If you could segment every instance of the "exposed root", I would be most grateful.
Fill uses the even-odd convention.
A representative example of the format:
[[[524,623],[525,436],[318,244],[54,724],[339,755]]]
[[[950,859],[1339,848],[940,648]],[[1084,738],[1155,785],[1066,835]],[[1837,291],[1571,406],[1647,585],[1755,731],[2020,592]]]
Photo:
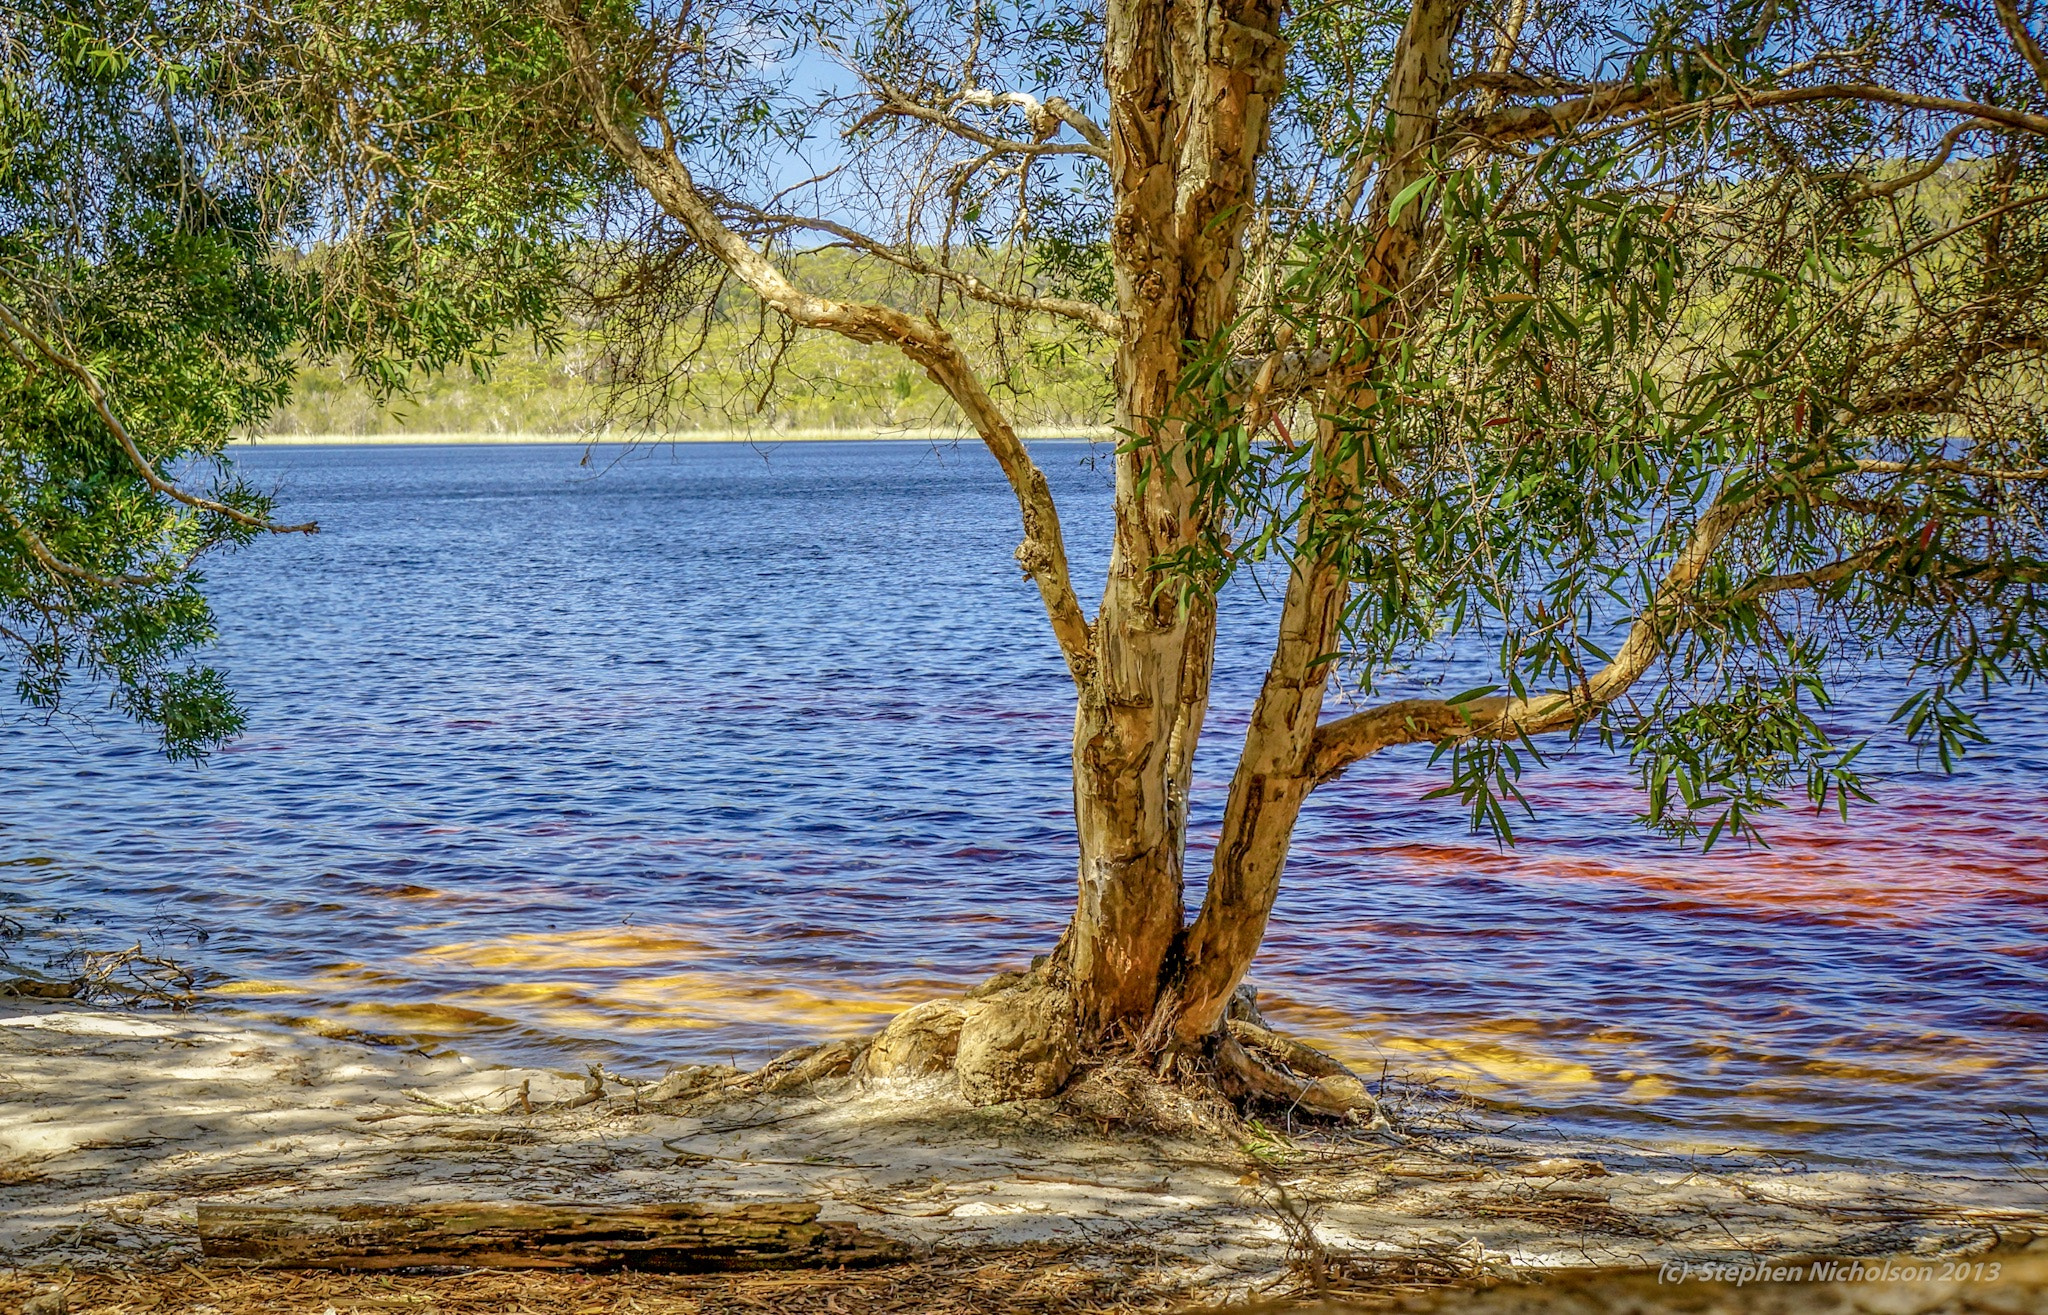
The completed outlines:
[[[999,974],[959,998],[929,1001],[901,1012],[873,1037],[814,1044],[789,1050],[752,1073],[711,1066],[686,1066],[631,1094],[636,1103],[697,1102],[737,1095],[784,1095],[833,1079],[879,1080],[952,1075],[971,1104],[980,1105],[1054,1099],[1063,1111],[1102,1126],[1135,1126],[1159,1133],[1230,1137],[1241,1131],[1240,1108],[1254,1104],[1380,1130],[1390,1126],[1364,1081],[1336,1059],[1267,1025],[1248,986],[1232,1002],[1230,1018],[1203,1054],[1167,1054],[1152,1068],[1140,1047],[1100,1046],[1084,1060],[1070,1000],[1059,983],[1042,971]]]
[[[1263,1101],[1324,1117],[1360,1123],[1379,1130],[1389,1126],[1364,1081],[1337,1060],[1301,1042],[1248,1022],[1230,1020],[1211,1048],[1220,1083],[1228,1093],[1239,1099]]]
[[[1245,1141],[1246,1131],[1238,1110],[1213,1081],[1199,1078],[1186,1081],[1163,1080],[1152,1068],[1129,1057],[1111,1057],[1084,1067],[1057,1100],[1060,1112],[1088,1123],[1107,1136],[1112,1130],[1148,1136],[1237,1145]]]
[[[795,1091],[823,1080],[844,1077],[855,1071],[865,1060],[873,1044],[870,1038],[830,1042],[786,1052],[754,1076],[763,1080],[760,1090],[771,1093]]]
[[[875,1042],[873,1037],[801,1045],[784,1052],[751,1073],[727,1066],[685,1065],[672,1070],[655,1083],[635,1086],[616,1079],[636,1106],[648,1104],[694,1103],[745,1095],[777,1095],[794,1093],[821,1081],[857,1075]]]
[[[1276,1057],[1276,1052],[1249,1049],[1233,1031],[1217,1038],[1212,1048],[1219,1084],[1228,1095],[1243,1101],[1260,1102],[1323,1117],[1360,1122],[1377,1128],[1388,1126],[1362,1081],[1347,1071],[1303,1077]]]

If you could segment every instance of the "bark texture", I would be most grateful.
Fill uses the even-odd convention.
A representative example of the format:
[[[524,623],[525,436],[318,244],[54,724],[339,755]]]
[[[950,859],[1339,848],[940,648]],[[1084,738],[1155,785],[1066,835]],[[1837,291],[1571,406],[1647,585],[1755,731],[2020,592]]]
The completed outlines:
[[[878,1264],[909,1258],[903,1245],[846,1224],[818,1222],[819,1206],[808,1203],[761,1203],[723,1209],[684,1203],[635,1207],[452,1203],[408,1206],[272,1207],[200,1205],[197,1220],[202,1253],[210,1261],[260,1268],[377,1270],[437,1266],[514,1269],[642,1270],[660,1272],[701,1272]]]
[[[1185,603],[1176,582],[1153,568],[1158,560],[1189,548],[1201,528],[1181,452],[1185,433],[1175,397],[1193,347],[1218,341],[1237,313],[1245,230],[1254,213],[1257,159],[1266,144],[1268,99],[1282,84],[1285,50],[1274,0],[1234,0],[1204,5],[1112,0],[1106,14],[1105,81],[1110,107],[1108,158],[1114,196],[1111,245],[1122,331],[1117,344],[1117,428],[1132,437],[1117,458],[1116,525],[1107,585],[1097,622],[1098,680],[1082,686],[1074,740],[1075,804],[1081,851],[1078,906],[1063,951],[1085,1034],[1141,1029],[1153,1011],[1164,966],[1182,928],[1186,800],[1194,748],[1205,713],[1216,618],[1207,600]]]
[[[1356,438],[1345,443],[1326,419],[1318,432],[1315,475],[1283,601],[1278,637],[1235,771],[1203,905],[1187,936],[1175,978],[1168,986],[1149,1030],[1153,1044],[1192,1050],[1216,1035],[1226,1006],[1263,938],[1301,804],[1314,785],[1313,748],[1349,587],[1343,538],[1329,526],[1375,477]],[[1365,300],[1382,305],[1349,349],[1353,376],[1396,341],[1402,324],[1401,303],[1420,250],[1421,206],[1395,217],[1391,201],[1423,174],[1450,79],[1452,52],[1465,0],[1422,0],[1413,9],[1398,45],[1388,87],[1390,141],[1374,186],[1367,230],[1377,236],[1363,275]],[[1370,404],[1370,397],[1349,396],[1320,408],[1326,415]],[[1358,388],[1339,377],[1332,391]]]

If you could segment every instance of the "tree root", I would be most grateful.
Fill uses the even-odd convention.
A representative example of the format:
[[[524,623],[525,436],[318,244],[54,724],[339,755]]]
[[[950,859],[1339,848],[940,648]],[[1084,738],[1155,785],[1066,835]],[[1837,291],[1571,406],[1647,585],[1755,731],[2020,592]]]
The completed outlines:
[[[1245,987],[1231,1003],[1230,1017],[1202,1053],[1169,1057],[1157,1072],[1145,1065],[1142,1051],[1117,1046],[1083,1058],[1065,991],[1040,973],[999,975],[960,998],[927,1002],[902,1012],[875,1036],[790,1049],[753,1073],[705,1066],[682,1067],[634,1096],[640,1102],[692,1101],[736,1095],[786,1095],[832,1079],[954,1078],[971,1104],[986,1105],[1021,1100],[1058,1099],[1078,1116],[1103,1123],[1148,1122],[1171,1106],[1169,1123],[1214,1124],[1214,1114],[1197,1118],[1185,1105],[1217,1101],[1277,1106],[1289,1111],[1383,1130],[1389,1126],[1364,1081],[1335,1058],[1272,1029],[1257,1012],[1255,994]]]
[[[1360,1123],[1375,1129],[1389,1126],[1364,1082],[1337,1060],[1305,1044],[1249,1022],[1232,1019],[1210,1048],[1219,1084],[1232,1098],[1270,1103],[1324,1117]]]

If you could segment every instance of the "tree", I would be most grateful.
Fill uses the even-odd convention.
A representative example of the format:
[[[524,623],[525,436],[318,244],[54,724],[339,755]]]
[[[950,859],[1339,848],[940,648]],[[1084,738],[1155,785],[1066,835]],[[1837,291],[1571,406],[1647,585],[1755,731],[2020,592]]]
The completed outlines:
[[[774,0],[547,0],[537,5],[356,2],[263,11],[291,67],[249,78],[249,94],[291,104],[365,207],[334,211],[333,231],[458,215],[480,187],[503,214],[568,213],[557,178],[585,177],[565,296],[614,340],[614,385],[648,415],[683,385],[691,328],[735,284],[757,297],[771,332],[833,333],[902,356],[939,384],[1008,476],[1023,523],[1018,552],[1075,686],[1074,805],[1080,853],[1076,915],[1048,961],[983,1011],[986,1052],[1118,1047],[1258,1093],[1300,1095],[1302,1085],[1242,1049],[1222,1023],[1261,940],[1303,802],[1374,752],[1432,745],[1477,825],[1508,834],[1519,772],[1574,737],[1625,750],[1643,778],[1646,824],[1712,846],[1802,786],[1814,806],[1859,799],[1856,753],[1826,726],[1827,690],[1857,663],[1895,662],[1913,678],[1903,732],[1947,761],[1982,738],[1962,697],[2041,675],[2048,64],[2021,0],[1665,0],[1319,0],[887,1],[837,14]],[[1114,355],[1115,532],[1106,591],[1091,614],[1073,588],[1058,511],[1002,400],[1007,359],[1077,341]],[[1285,577],[1279,625],[1194,918],[1183,907],[1189,786],[1208,699],[1218,592],[1257,563]],[[896,274],[896,296],[852,303],[804,286],[797,253],[826,243]],[[1494,681],[1453,695],[1395,671],[1460,635],[1494,644]],[[956,338],[948,312],[974,302],[1003,312],[993,341]],[[1339,671],[1361,706],[1325,715]]]
[[[111,7],[35,0],[8,8],[0,25],[0,412],[0,639],[23,703],[56,714],[81,676],[128,714],[156,728],[170,757],[197,756],[239,730],[243,716],[219,673],[181,660],[215,636],[197,565],[210,553],[264,533],[312,531],[271,521],[269,499],[232,475],[220,455],[225,443],[289,394],[296,298],[268,243],[263,177],[221,156],[199,56],[218,44],[217,13],[125,2]]]
[[[350,199],[272,105],[235,94],[249,70],[290,51],[261,48],[243,6],[206,0],[17,0],[0,11],[0,643],[22,702],[49,717],[73,705],[80,680],[130,717],[155,727],[168,757],[196,759],[240,731],[245,719],[221,673],[186,660],[216,637],[200,567],[209,555],[268,534],[314,533],[316,525],[275,522],[270,497],[236,476],[223,450],[287,399],[301,359],[337,356],[386,396],[420,372],[487,367],[511,328],[544,325],[561,272],[508,226],[459,208],[438,227],[395,224],[337,250],[322,240],[323,206]],[[545,226],[555,217],[529,195],[523,216]]]

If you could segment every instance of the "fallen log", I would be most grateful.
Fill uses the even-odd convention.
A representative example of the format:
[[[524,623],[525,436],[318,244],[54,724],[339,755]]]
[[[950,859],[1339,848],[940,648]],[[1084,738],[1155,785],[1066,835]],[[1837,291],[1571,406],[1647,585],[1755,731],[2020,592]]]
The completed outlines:
[[[567,1204],[446,1203],[397,1206],[271,1207],[200,1204],[197,1221],[202,1254],[208,1261],[238,1268],[368,1270],[438,1267],[606,1271],[627,1270],[676,1273],[875,1265],[905,1260],[911,1254],[905,1245],[849,1224],[819,1222],[816,1203],[759,1203],[722,1208],[685,1203],[622,1207]]]

